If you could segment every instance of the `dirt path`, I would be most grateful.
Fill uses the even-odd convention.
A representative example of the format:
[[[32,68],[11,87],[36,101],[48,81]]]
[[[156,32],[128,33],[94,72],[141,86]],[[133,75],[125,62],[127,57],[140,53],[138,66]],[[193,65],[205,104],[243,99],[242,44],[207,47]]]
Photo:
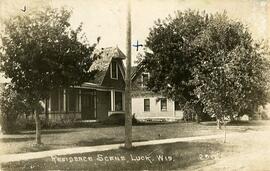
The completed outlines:
[[[209,162],[202,163],[198,166],[194,166],[187,169],[188,170],[196,170],[219,171],[223,170],[228,171],[270,171],[270,130],[268,129],[264,131],[251,131],[247,134],[244,134],[236,138],[234,137],[228,137],[228,141],[225,145],[225,152],[222,153],[221,158],[215,160],[213,165],[213,161]]]

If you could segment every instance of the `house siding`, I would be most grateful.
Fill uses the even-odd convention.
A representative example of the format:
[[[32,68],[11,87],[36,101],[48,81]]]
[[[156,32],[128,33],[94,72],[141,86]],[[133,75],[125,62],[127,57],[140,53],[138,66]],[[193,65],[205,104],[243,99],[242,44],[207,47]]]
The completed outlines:
[[[143,72],[143,70],[139,70],[133,78],[132,81],[132,93],[131,91],[132,99],[132,114],[139,120],[147,119],[152,120],[159,118],[162,118],[168,121],[170,120],[174,121],[175,120],[179,120],[183,118],[183,111],[175,111],[175,106],[174,101],[170,100],[167,99],[167,110],[165,111],[161,111],[161,103],[160,98],[165,98],[161,94],[155,93],[147,90],[146,87],[142,87],[142,78],[141,76]],[[150,101],[150,111],[144,111],[144,99],[149,99]]]
[[[132,98],[132,106],[134,106],[132,109],[132,114],[135,114],[135,117],[137,118],[141,118],[158,117],[175,117],[174,110],[174,102],[169,100],[167,100],[167,110],[165,111],[161,111],[161,103],[158,97],[146,97],[144,98]],[[144,99],[149,99],[150,101],[150,111],[144,111]]]
[[[123,75],[122,75],[120,70],[121,62],[123,61],[119,60],[116,60],[118,65],[118,79],[111,79],[110,70],[110,66],[109,68],[106,73],[106,74],[102,83],[102,86],[107,87],[109,87],[114,88],[118,90],[124,90],[125,88],[125,83]]]

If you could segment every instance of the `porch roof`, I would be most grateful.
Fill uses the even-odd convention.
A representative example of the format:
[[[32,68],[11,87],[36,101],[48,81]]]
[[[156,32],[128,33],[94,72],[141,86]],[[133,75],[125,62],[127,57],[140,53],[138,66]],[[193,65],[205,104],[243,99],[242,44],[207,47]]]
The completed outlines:
[[[87,83],[84,83],[80,86],[74,86],[74,88],[86,89],[90,89],[103,90],[113,90],[111,89],[116,90],[119,90],[114,88],[115,87],[108,87],[102,86],[98,84],[86,82]],[[119,91],[122,91],[120,88]]]

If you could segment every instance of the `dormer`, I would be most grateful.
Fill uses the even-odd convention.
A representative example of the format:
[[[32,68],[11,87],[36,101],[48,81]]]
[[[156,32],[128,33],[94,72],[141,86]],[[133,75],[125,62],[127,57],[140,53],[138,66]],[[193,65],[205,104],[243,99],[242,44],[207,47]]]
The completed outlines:
[[[116,60],[112,60],[110,66],[110,78],[113,79],[118,80],[119,74],[118,76],[119,70],[118,64]]]
[[[148,80],[149,82],[150,77],[150,73],[146,72],[142,72],[141,77],[141,87],[144,88],[146,87]]]

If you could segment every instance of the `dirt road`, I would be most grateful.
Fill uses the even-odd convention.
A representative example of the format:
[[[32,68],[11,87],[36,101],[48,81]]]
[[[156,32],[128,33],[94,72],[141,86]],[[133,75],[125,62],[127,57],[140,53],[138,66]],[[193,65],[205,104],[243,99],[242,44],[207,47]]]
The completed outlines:
[[[227,143],[225,143],[225,151],[222,153],[220,158],[213,161],[206,162],[188,169],[186,170],[190,170],[225,171],[270,171],[270,127],[265,127],[265,131],[250,131],[238,137],[232,137],[228,136]]]

